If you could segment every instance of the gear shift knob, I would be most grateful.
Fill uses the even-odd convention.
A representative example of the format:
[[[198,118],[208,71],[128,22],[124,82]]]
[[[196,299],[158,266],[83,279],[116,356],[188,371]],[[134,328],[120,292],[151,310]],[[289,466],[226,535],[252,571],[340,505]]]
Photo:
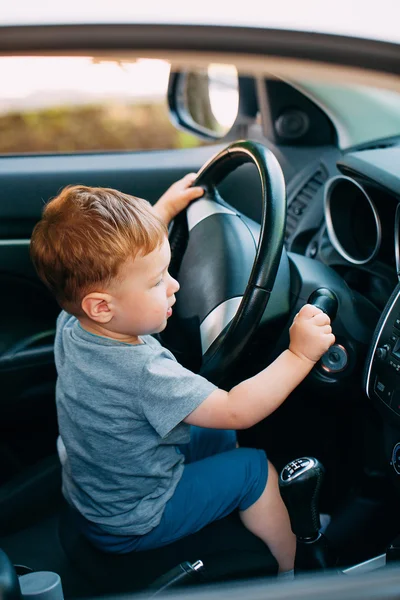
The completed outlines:
[[[323,466],[317,459],[309,457],[304,457],[293,461],[286,465],[280,474],[279,485],[282,498],[286,505],[289,515],[293,532],[298,539],[305,539],[309,540],[316,539],[319,535],[320,524],[319,509],[319,495],[325,470]]]
[[[324,312],[330,317],[331,321],[335,319],[338,307],[338,300],[335,294],[330,290],[326,288],[319,288],[310,295],[308,300],[308,304],[312,304]]]

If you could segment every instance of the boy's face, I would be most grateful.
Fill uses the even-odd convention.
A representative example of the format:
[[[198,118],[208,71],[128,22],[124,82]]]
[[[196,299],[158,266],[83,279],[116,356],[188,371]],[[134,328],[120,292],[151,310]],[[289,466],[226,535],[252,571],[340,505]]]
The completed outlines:
[[[142,335],[160,332],[165,329],[168,319],[172,313],[172,307],[175,302],[175,294],[179,289],[179,283],[169,275],[168,271],[171,255],[168,239],[166,237],[164,243],[146,256],[137,256],[134,261],[129,260],[122,268],[119,274],[119,281],[113,283],[109,290],[112,297],[113,318],[108,327],[117,333],[135,337]]]

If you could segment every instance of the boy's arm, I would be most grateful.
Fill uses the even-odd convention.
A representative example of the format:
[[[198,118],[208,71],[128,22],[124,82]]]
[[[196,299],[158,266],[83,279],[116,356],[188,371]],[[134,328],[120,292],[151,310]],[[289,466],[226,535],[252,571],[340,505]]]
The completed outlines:
[[[190,173],[176,182],[164,193],[153,207],[158,216],[168,225],[180,212],[188,206],[190,202],[200,197],[205,193],[202,187],[191,187],[196,177],[196,173]]]
[[[290,331],[291,342],[288,350],[284,351],[271,365],[253,377],[242,382],[236,386],[228,393],[218,388],[186,418],[185,422],[195,425],[212,428],[231,429],[244,429],[252,426],[266,417],[278,408],[287,397],[307,375],[322,355],[336,340],[331,332],[330,321],[328,316],[314,306],[306,304],[295,318]]]

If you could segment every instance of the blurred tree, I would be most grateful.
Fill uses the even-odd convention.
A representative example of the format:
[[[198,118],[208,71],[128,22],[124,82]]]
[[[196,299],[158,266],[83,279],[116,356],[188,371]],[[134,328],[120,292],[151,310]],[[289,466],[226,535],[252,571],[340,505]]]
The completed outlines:
[[[202,143],[196,136],[180,132],[170,122],[166,105],[161,103],[124,105],[113,103],[114,104],[56,107],[42,110],[10,113],[0,116],[0,153],[20,153],[102,151],[168,149],[198,146]]]

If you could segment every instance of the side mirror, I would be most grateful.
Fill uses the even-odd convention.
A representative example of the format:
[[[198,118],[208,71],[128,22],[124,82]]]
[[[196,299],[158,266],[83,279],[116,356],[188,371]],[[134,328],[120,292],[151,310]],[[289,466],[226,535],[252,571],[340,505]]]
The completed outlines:
[[[225,137],[232,128],[237,119],[239,112],[239,79],[237,71],[233,65],[215,64],[210,64],[207,68],[176,73],[171,73],[168,90],[168,100],[171,118],[180,127],[208,140],[217,140]]]

